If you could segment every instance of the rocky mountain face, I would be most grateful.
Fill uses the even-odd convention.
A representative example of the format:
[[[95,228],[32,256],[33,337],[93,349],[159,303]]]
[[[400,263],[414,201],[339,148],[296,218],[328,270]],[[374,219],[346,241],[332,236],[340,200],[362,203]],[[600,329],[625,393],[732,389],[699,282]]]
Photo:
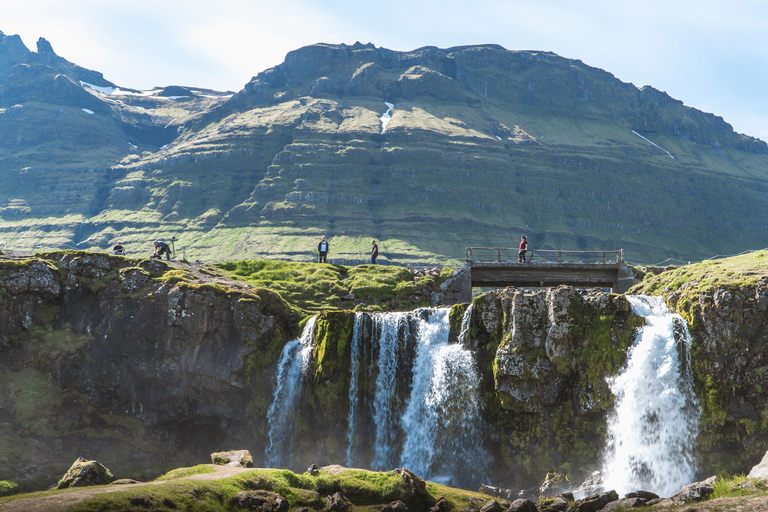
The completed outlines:
[[[183,87],[143,92],[117,88],[100,75],[65,61],[42,39],[36,53],[26,50],[17,36],[2,36],[0,43],[0,232],[10,247],[20,249],[73,247],[102,250],[119,238],[137,243],[175,235],[186,255],[196,259],[232,259],[259,256],[309,260],[321,234],[332,239],[330,260],[363,261],[373,239],[380,240],[381,262],[461,260],[466,246],[507,247],[525,233],[534,249],[625,249],[629,261],[662,260],[671,257],[690,259],[766,246],[768,146],[762,141],[736,133],[722,118],[693,109],[655,89],[624,83],[607,72],[547,52],[511,51],[492,45],[396,52],[370,45],[313,45],[288,53],[284,63],[259,74],[234,95]]]
[[[278,295],[263,289],[236,289],[182,279],[185,270],[155,261],[143,261],[86,253],[52,253],[43,258],[3,262],[0,271],[0,431],[0,479],[41,486],[57,479],[78,456],[100,460],[117,475],[146,478],[175,467],[201,463],[215,450],[250,449],[256,466],[266,465],[270,426],[267,413],[275,393],[277,365],[284,345],[299,334],[299,317]],[[468,304],[455,305],[450,312],[451,339],[466,343],[478,365],[485,429],[482,434],[490,459],[461,461],[468,468],[486,466],[490,483],[511,488],[531,487],[552,471],[570,475],[573,482],[599,467],[606,436],[606,418],[614,400],[605,378],[620,371],[642,319],[633,313],[625,296],[561,287],[531,291],[510,289],[492,291],[475,299],[467,325],[462,325]],[[744,470],[757,462],[768,447],[765,407],[764,358],[766,292],[764,283],[736,294],[720,291],[702,294],[691,318],[694,387],[703,410],[696,456],[701,474]],[[309,462],[321,465],[346,462],[354,312],[324,312],[317,317],[310,366],[293,422],[293,449],[285,464],[302,472]],[[357,384],[363,397],[373,393],[372,382]]]

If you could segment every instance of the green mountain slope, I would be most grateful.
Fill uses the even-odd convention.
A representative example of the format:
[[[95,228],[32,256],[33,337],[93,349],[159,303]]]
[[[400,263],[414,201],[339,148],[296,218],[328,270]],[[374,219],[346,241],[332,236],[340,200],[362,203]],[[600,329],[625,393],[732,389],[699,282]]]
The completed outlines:
[[[599,69],[546,52],[511,52],[494,45],[396,52],[368,45],[318,45],[289,52],[284,63],[261,73],[230,99],[211,92],[117,95],[110,88],[80,86],[92,106],[63,106],[63,98],[31,94],[4,106],[0,116],[16,119],[4,137],[0,132],[0,235],[15,249],[74,246],[86,249],[106,249],[120,237],[134,253],[149,250],[149,240],[174,236],[187,259],[216,260],[263,257],[311,260],[321,234],[331,238],[331,259],[351,263],[365,259],[372,238],[380,241],[381,261],[453,261],[462,259],[467,246],[512,246],[525,233],[535,249],[556,248],[590,250],[624,248],[631,262],[653,262],[668,258],[693,259],[768,246],[768,146],[762,141],[735,133],[723,119],[690,108],[651,87],[636,88]],[[76,116],[80,142],[44,137]],[[0,90],[3,99],[7,85],[22,75],[16,64]],[[43,118],[26,113],[34,108],[64,113]],[[31,133],[29,143],[13,145],[25,128]],[[394,105],[384,130],[385,102]],[[65,155],[87,155],[88,164]],[[38,46],[37,56],[53,53]]]

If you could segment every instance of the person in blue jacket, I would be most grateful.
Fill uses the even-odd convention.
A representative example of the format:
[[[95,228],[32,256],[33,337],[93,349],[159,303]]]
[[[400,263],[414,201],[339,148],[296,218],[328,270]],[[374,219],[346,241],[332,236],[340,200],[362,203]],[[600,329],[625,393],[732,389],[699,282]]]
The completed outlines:
[[[318,245],[319,263],[327,263],[326,259],[329,248],[329,245],[327,241],[325,236],[323,236],[322,239]]]

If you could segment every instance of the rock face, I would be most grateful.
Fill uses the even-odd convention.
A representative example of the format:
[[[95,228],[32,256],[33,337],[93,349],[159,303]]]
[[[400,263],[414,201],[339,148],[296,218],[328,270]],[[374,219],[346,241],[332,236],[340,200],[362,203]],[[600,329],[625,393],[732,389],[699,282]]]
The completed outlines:
[[[13,466],[18,470],[15,480],[50,479],[63,471],[60,466],[73,452],[97,450],[121,476],[153,476],[160,471],[203,461],[224,442],[254,447],[254,440],[266,437],[265,411],[271,386],[273,358],[279,355],[270,344],[289,336],[298,326],[278,296],[234,293],[217,286],[179,284],[158,278],[168,270],[163,262],[145,260],[136,267],[130,260],[102,255],[60,253],[52,261],[3,262],[0,275],[0,437],[19,441],[0,446],[0,481]]]
[[[499,450],[510,455],[496,462],[509,472],[522,477],[517,483],[519,488],[538,481],[561,462],[568,461],[581,467],[599,467],[597,459],[603,447],[606,413],[614,401],[604,377],[617,374],[626,359],[626,350],[633,342],[635,329],[643,321],[633,314],[625,297],[597,291],[586,292],[567,287],[532,291],[509,289],[492,291],[475,300],[470,338],[484,372],[484,388],[494,392],[498,402],[488,406],[500,409],[495,420],[499,422]]]
[[[686,286],[674,291],[665,291],[668,303],[688,321],[692,337],[691,360],[696,391],[702,406],[702,416],[699,435],[699,469],[704,475],[725,472],[735,473],[744,472],[759,462],[768,447],[768,418],[765,413],[768,400],[768,339],[768,280],[763,279],[749,286],[713,288],[692,296]]]

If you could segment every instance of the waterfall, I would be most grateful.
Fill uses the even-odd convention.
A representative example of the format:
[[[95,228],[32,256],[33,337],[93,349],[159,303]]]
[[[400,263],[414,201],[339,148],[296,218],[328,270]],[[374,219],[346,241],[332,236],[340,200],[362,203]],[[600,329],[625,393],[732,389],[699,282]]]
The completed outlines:
[[[690,337],[685,321],[678,315],[670,312],[660,297],[628,296],[635,313],[646,318],[646,326],[641,329],[628,355],[626,366],[619,375],[608,382],[616,398],[615,407],[608,424],[608,443],[603,471],[605,489],[614,489],[621,494],[638,490],[645,490],[669,497],[682,487],[694,481],[696,468],[693,453],[700,410],[693,393],[688,356]]]
[[[348,416],[347,449],[347,467],[353,467],[354,452],[354,448],[356,444],[357,424],[357,418],[359,414],[360,404],[360,392],[358,386],[358,381],[360,364],[361,342],[364,317],[362,313],[356,313],[355,318],[351,348],[349,401],[350,403]]]
[[[376,327],[374,334],[378,334],[377,338],[379,351],[378,364],[378,374],[375,387],[376,391],[373,403],[375,434],[374,455],[371,465],[373,470],[390,470],[397,464],[395,452],[398,442],[400,428],[397,407],[399,403],[399,396],[397,392],[397,380],[399,367],[398,360],[400,334],[401,330],[403,339],[407,339],[410,334],[408,318],[408,313],[375,314],[373,320]]]
[[[303,330],[301,337],[287,343],[284,347],[279,361],[273,400],[267,414],[269,428],[269,444],[266,450],[267,467],[280,467],[283,462],[283,456],[290,452],[292,441],[292,415],[296,414],[295,407],[300,394],[303,378],[308,368],[312,346],[312,340],[316,317],[312,317],[308,321]]]
[[[387,126],[391,119],[391,112],[394,108],[394,104],[387,102],[385,102],[387,109],[385,113],[380,117],[382,128],[382,134],[386,132]]]
[[[488,456],[484,451],[485,430],[483,426],[480,402],[480,377],[473,354],[463,343],[449,343],[449,308],[393,313],[356,313],[350,345],[348,424],[346,434],[346,465],[382,471],[404,466],[424,478],[475,488],[485,476]],[[297,418],[304,374],[309,370],[314,319],[307,324],[300,339],[289,342],[284,348],[278,365],[273,402],[268,412],[269,444],[266,453],[268,467],[282,467],[293,456],[292,427]],[[464,319],[462,340],[468,336],[470,310]]]
[[[453,484],[453,478],[463,478],[456,474],[456,466],[471,464],[474,479],[483,478],[483,463],[487,458],[483,456],[481,419],[479,403],[479,375],[472,353],[460,344],[449,344],[449,309],[441,309],[434,312],[427,321],[421,324],[418,336],[418,351],[414,365],[412,391],[402,421],[406,436],[400,458],[400,467],[407,467],[417,474],[428,475],[429,480]]]

